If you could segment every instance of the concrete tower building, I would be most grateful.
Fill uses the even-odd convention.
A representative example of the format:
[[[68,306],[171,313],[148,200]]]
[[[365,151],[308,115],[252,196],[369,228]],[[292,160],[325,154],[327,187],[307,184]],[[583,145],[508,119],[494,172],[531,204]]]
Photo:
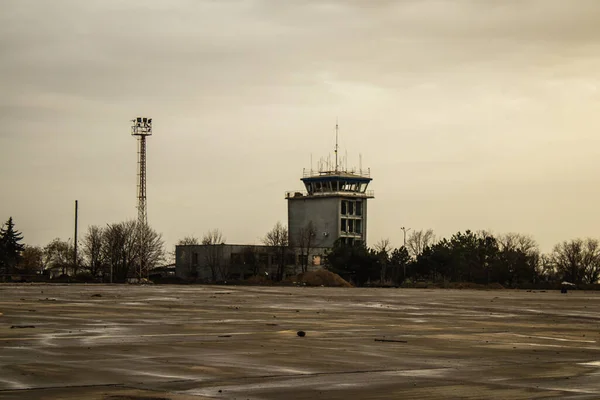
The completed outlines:
[[[304,240],[309,226],[314,236],[311,245],[315,247],[333,247],[336,240],[340,239],[343,243],[351,245],[361,242],[366,244],[367,234],[367,199],[375,197],[372,191],[366,189],[371,181],[370,171],[350,171],[338,165],[337,124],[336,131],[335,165],[328,165],[323,169],[323,162],[317,171],[304,171],[302,181],[305,186],[306,192],[293,191],[285,193],[288,201],[288,228],[290,244],[296,247]]]

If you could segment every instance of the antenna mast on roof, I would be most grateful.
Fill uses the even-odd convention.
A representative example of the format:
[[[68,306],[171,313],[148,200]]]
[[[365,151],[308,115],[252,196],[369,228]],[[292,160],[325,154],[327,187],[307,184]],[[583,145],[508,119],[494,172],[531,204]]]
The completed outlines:
[[[337,174],[338,170],[338,120],[336,116],[336,123],[335,127],[336,133],[335,155],[335,171]]]
[[[359,154],[359,172],[361,176],[362,174],[362,154]]]

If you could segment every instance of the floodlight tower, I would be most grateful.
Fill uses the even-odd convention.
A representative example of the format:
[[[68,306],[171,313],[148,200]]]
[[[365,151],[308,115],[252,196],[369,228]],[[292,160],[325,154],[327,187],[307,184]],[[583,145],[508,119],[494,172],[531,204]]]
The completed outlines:
[[[152,118],[138,117],[132,120],[131,134],[138,137],[138,184],[137,188],[138,206],[138,222],[142,224],[147,224],[146,191],[146,137],[152,135]]]

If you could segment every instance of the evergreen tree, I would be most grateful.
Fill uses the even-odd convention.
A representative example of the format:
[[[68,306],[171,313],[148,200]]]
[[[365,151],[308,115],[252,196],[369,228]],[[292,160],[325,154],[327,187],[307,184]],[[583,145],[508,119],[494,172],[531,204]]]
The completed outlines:
[[[21,257],[21,253],[24,249],[24,245],[20,242],[23,240],[23,235],[15,229],[12,217],[10,217],[1,230],[0,228],[0,274],[6,274],[11,272],[17,265]]]
[[[380,266],[379,259],[375,251],[368,249],[364,244],[354,245],[343,244],[339,239],[334,243],[334,247],[327,253],[327,269],[342,276],[344,279],[349,280],[358,286],[362,286],[370,280],[378,280],[380,277]]]

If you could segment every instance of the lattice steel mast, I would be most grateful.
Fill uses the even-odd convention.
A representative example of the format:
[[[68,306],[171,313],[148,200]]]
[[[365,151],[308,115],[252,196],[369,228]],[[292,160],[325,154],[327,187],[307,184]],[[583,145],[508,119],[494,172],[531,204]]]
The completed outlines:
[[[147,224],[147,206],[146,183],[146,137],[152,135],[152,118],[138,117],[132,121],[131,134],[138,137],[138,183],[137,187],[138,207],[138,222],[141,224]]]

